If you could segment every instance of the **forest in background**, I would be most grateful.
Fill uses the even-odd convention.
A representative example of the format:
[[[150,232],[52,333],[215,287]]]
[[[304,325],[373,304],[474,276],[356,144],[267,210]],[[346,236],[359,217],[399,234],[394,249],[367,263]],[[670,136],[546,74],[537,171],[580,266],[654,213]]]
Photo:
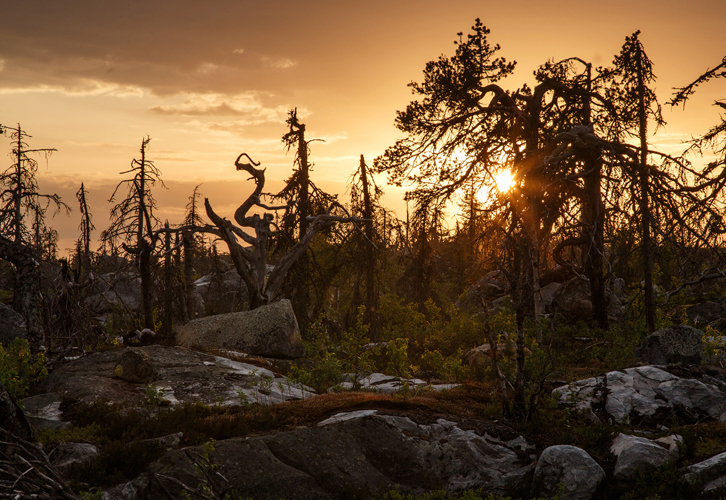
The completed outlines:
[[[587,353],[593,371],[627,364],[644,334],[668,323],[683,321],[681,305],[721,296],[723,211],[726,153],[726,122],[714,112],[714,127],[673,155],[652,148],[663,125],[660,105],[683,106],[698,86],[726,76],[726,59],[676,91],[666,103],[655,96],[653,67],[636,33],[628,37],[610,66],[597,67],[578,58],[543,63],[530,84],[516,89],[504,86],[515,65],[498,56],[499,45],[489,43],[487,30],[478,20],[468,34],[459,34],[455,53],[427,63],[421,82],[410,84],[415,100],[395,118],[402,137],[379,157],[351,167],[347,196],[327,194],[314,183],[314,138],[305,137],[305,122],[291,109],[282,146],[296,152],[292,174],[279,193],[264,192],[264,168],[243,152],[233,163],[255,186],[230,220],[214,212],[214,195],[202,200],[202,187],[191,193],[184,220],[163,223],[155,217],[154,191],[164,186],[146,139],[110,199],[116,204],[99,242],[92,241],[93,221],[81,183],[75,203],[37,190],[37,159],[54,149],[37,149],[22,127],[1,126],[11,141],[12,164],[0,177],[0,298],[25,318],[31,350],[57,361],[71,352],[105,348],[130,330],[148,328],[159,333],[160,342],[173,342],[175,327],[195,318],[194,281],[235,269],[246,289],[234,309],[257,308],[284,296],[292,301],[312,362],[299,376],[321,390],[334,384],[350,369],[374,370],[446,380],[497,379],[507,414],[529,417],[547,377],[565,378],[562,359],[574,337],[592,338],[602,346]],[[139,277],[142,300],[140,311],[118,310],[101,322],[94,318],[88,301],[100,279],[118,280],[126,272]],[[579,276],[588,282],[589,316],[570,317],[542,305],[542,288]],[[49,215],[72,207],[80,221],[77,247],[69,259],[59,259]],[[410,212],[401,220],[380,203],[383,187],[375,184],[373,174],[386,174],[390,184],[407,186]],[[489,343],[494,363],[480,370],[465,359],[468,350]],[[458,207],[455,219],[444,215],[450,206]],[[380,343],[379,355],[365,347]],[[611,314],[617,300],[623,311]],[[702,165],[703,154],[714,160]]]

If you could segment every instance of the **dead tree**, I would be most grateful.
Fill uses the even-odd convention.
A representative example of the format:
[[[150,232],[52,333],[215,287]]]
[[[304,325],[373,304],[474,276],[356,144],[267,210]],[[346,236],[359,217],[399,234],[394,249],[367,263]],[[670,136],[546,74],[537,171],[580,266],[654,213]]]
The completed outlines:
[[[199,191],[200,185],[196,185],[189,199],[182,225],[190,227],[189,229],[182,231],[182,238],[184,258],[183,271],[184,297],[184,317],[185,321],[193,319],[194,301],[193,293],[194,287],[194,261],[198,252],[204,243],[201,235],[196,234],[194,228],[206,226],[199,213],[197,200],[202,195]]]
[[[86,192],[83,182],[76,194],[79,203],[81,214],[81,221],[79,227],[81,234],[78,241],[78,267],[80,271],[90,272],[91,260],[91,252],[90,247],[91,233],[95,228],[91,220],[91,216],[86,199]]]
[[[262,203],[261,197],[265,182],[265,170],[256,168],[261,164],[253,161],[246,153],[241,153],[235,162],[236,169],[244,171],[250,174],[255,183],[255,189],[236,211],[234,217],[236,225],[215,213],[209,201],[205,198],[206,213],[217,228],[213,232],[227,244],[235,268],[249,290],[250,310],[273,302],[279,298],[284,279],[291,267],[304,253],[316,233],[329,227],[336,222],[359,223],[362,219],[355,217],[335,215],[334,210],[341,207],[336,203],[330,205],[324,214],[306,217],[307,230],[287,252],[280,257],[274,269],[266,280],[268,246],[271,238],[275,233],[274,217],[272,213],[248,214],[255,207],[273,211],[286,209],[289,205],[269,206]],[[243,228],[248,228],[254,235],[247,233]]]
[[[310,143],[321,139],[306,139],[306,124],[299,119],[296,108],[289,111],[287,122],[288,130],[282,137],[283,144],[288,151],[295,151],[292,175],[286,180],[283,188],[276,194],[262,194],[274,203],[287,203],[285,210],[275,218],[279,228],[271,246],[273,258],[285,253],[306,234],[310,223],[307,218],[314,214],[324,212],[337,198],[325,192],[314,184],[311,178],[313,166],[310,160]],[[323,293],[310,293],[314,288],[326,290],[328,284],[327,271],[315,265],[316,256],[309,247],[306,252],[298,258],[288,273],[284,293],[295,297],[293,304],[296,315],[304,325],[311,320],[315,310],[321,305]]]
[[[133,173],[133,177],[119,183],[108,202],[113,202],[119,189],[123,186],[128,186],[128,192],[125,198],[111,209],[111,225],[102,233],[102,239],[110,241],[121,239],[125,250],[136,257],[141,278],[143,318],[143,327],[153,329],[152,304],[152,285],[151,258],[160,233],[154,231],[155,226],[159,224],[159,220],[154,216],[153,211],[156,207],[156,203],[149,190],[158,180],[164,187],[160,172],[151,161],[146,158],[146,150],[151,139],[147,137],[142,140],[140,151],[141,158],[132,160],[130,169],[121,174]]]
[[[32,154],[42,154],[47,156],[56,150],[52,148],[30,149],[25,140],[30,137],[18,124],[17,128],[0,126],[0,134],[8,132],[14,141],[12,156],[15,161],[10,167],[0,174],[0,259],[6,260],[15,266],[16,280],[14,295],[14,309],[24,317],[28,331],[28,337],[32,348],[36,349],[45,343],[42,313],[42,305],[43,301],[40,287],[39,262],[41,258],[31,244],[31,235],[26,223],[26,216],[31,215],[35,225],[36,233],[42,232],[45,215],[51,203],[56,206],[56,212],[62,208],[69,212],[70,208],[55,194],[40,194],[35,176],[38,165]]]

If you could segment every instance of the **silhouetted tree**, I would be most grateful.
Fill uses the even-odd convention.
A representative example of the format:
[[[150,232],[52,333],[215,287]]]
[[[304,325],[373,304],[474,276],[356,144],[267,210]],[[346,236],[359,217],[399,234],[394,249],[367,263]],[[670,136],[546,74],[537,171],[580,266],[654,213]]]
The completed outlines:
[[[249,173],[255,181],[255,189],[235,212],[234,219],[238,226],[216,214],[205,197],[205,206],[207,215],[216,226],[216,230],[209,230],[226,242],[235,267],[248,289],[251,309],[274,302],[279,296],[284,279],[295,261],[301,257],[317,232],[327,229],[336,222],[360,222],[359,218],[337,215],[332,212],[339,205],[333,204],[322,214],[307,217],[308,228],[306,232],[277,262],[274,269],[266,280],[267,262],[270,238],[273,233],[273,213],[248,214],[253,207],[259,207],[265,210],[285,210],[289,205],[277,206],[269,206],[262,203],[261,198],[265,182],[265,171],[257,168],[260,164],[255,162],[243,152],[235,162],[236,169]],[[255,234],[249,234],[241,228],[250,228]],[[243,247],[240,240],[248,245]]]
[[[35,176],[37,172],[37,161],[29,155],[37,153],[48,155],[57,150],[51,148],[41,149],[30,149],[25,140],[30,137],[18,124],[17,128],[0,126],[0,134],[9,131],[14,144],[11,154],[14,163],[0,175],[0,255],[0,259],[6,260],[13,264],[16,274],[13,308],[25,318],[30,345],[34,350],[45,343],[45,333],[43,328],[42,305],[43,301],[40,287],[39,264],[40,255],[35,256],[35,250],[31,245],[31,232],[27,225],[27,216],[31,217],[35,229],[34,233],[39,236],[45,228],[45,215],[50,204],[55,205],[57,211],[63,208],[69,212],[69,207],[65,205],[57,194],[50,195],[39,193]],[[38,236],[35,241],[39,242],[42,238]]]
[[[78,263],[80,271],[90,272],[91,266],[91,252],[90,248],[91,234],[95,227],[92,222],[92,218],[88,206],[86,199],[86,190],[83,182],[76,194],[79,204],[81,215],[81,221],[79,226],[80,234],[78,241]]]
[[[108,202],[114,202],[120,188],[127,187],[127,195],[111,209],[111,225],[102,233],[102,239],[108,241],[122,241],[123,248],[129,253],[135,255],[138,265],[141,279],[143,322],[144,328],[153,329],[152,278],[152,266],[151,259],[159,234],[155,229],[159,222],[153,212],[157,205],[151,193],[151,188],[158,182],[165,187],[161,178],[161,173],[147,157],[147,148],[151,139],[147,137],[141,140],[140,159],[133,159],[129,170],[120,173],[124,175],[133,174],[132,178],[120,181]]]
[[[635,136],[639,142],[638,168],[632,172],[633,182],[629,183],[631,187],[632,199],[637,202],[637,209],[630,207],[640,218],[640,244],[642,248],[643,266],[645,323],[647,329],[651,332],[655,330],[655,304],[653,294],[654,247],[651,234],[653,224],[652,220],[649,193],[651,189],[648,140],[648,121],[652,120],[657,128],[665,124],[655,92],[650,87],[656,80],[653,70],[653,63],[648,57],[639,37],[640,30],[627,37],[619,55],[615,57],[612,68],[607,74],[608,84],[605,95],[615,108],[616,112],[615,118],[609,121],[610,133],[614,140],[623,141]]]
[[[182,231],[182,237],[184,257],[184,267],[183,275],[185,302],[185,321],[192,319],[192,312],[194,309],[194,298],[193,294],[194,288],[195,270],[194,266],[196,257],[198,252],[203,249],[204,243],[203,236],[195,231],[195,228],[207,226],[201,217],[198,205],[198,200],[202,195],[199,190],[200,185],[196,185],[185,208],[185,214],[181,225],[189,228]]]
[[[309,159],[310,153],[310,143],[318,139],[306,139],[306,125],[301,122],[297,114],[297,108],[289,111],[287,120],[288,132],[282,137],[282,141],[287,150],[293,149],[295,152],[292,175],[286,180],[283,189],[275,194],[262,194],[274,202],[288,203],[278,218],[278,230],[273,237],[274,241],[273,255],[277,256],[285,253],[306,234],[310,223],[307,218],[312,214],[322,213],[332,204],[336,202],[336,196],[328,194],[316,186],[310,177],[313,166]],[[312,249],[309,245],[307,249],[296,261],[289,272],[284,291],[291,299],[302,328],[305,329],[314,314],[313,310],[323,299],[330,277],[335,271],[325,270],[314,264],[315,257],[312,253]],[[317,288],[317,303],[310,295],[311,287]]]

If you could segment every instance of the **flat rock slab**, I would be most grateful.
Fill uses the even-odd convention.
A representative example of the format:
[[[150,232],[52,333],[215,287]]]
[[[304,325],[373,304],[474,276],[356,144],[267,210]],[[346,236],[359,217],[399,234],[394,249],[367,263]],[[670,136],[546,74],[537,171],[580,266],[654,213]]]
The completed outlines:
[[[717,380],[701,380],[694,378],[685,378],[672,374],[658,366],[644,366],[611,372],[603,376],[583,380],[555,389],[551,395],[562,404],[574,406],[579,410],[604,411],[606,418],[619,422],[648,422],[657,423],[671,417],[675,411],[686,421],[697,421],[704,418],[720,421],[726,420],[726,395]]]
[[[286,498],[309,499],[359,498],[384,494],[394,488],[412,492],[443,489],[451,493],[478,487],[486,493],[501,495],[516,491],[523,486],[524,479],[534,467],[533,447],[509,429],[498,433],[495,427],[485,432],[462,429],[458,424],[442,419],[428,425],[419,424],[407,417],[377,414],[374,410],[339,414],[312,428],[303,428],[260,437],[237,438],[216,442],[209,459],[218,466],[216,470],[227,479],[226,488],[236,490],[242,498],[271,499]],[[187,484],[197,484],[199,480],[191,457],[201,452],[201,447],[171,451],[149,467],[149,473],[170,476]],[[178,493],[179,485],[168,479],[160,479],[173,496]],[[162,493],[156,480],[151,480],[148,499]]]
[[[395,393],[408,390],[409,391],[433,390],[437,391],[452,389],[460,384],[449,383],[439,384],[430,384],[424,380],[415,378],[405,379],[397,376],[380,373],[373,373],[369,375],[359,377],[357,387],[362,390],[373,392],[386,393]],[[352,381],[355,375],[351,373],[345,374],[346,380],[337,386],[340,389],[347,390],[351,390],[356,387]],[[329,392],[333,392],[337,389],[333,388]]]
[[[264,368],[183,348],[154,345],[150,346],[116,349],[84,356],[55,369],[43,382],[40,389],[44,394],[24,400],[35,418],[56,419],[60,399],[90,403],[104,401],[128,404],[132,406],[142,406],[150,404],[150,392],[157,396],[163,404],[172,405],[184,402],[201,402],[205,404],[233,405],[243,403],[270,404],[311,397],[315,394]],[[134,352],[154,370],[144,372],[153,374],[153,378],[144,383],[136,383],[119,376],[121,361],[128,357],[128,352]]]

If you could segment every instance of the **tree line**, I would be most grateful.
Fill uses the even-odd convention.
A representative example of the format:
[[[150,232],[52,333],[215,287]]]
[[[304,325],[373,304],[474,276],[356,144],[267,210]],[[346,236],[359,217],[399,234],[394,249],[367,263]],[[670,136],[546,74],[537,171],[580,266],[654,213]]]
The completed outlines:
[[[724,120],[686,146],[681,155],[668,154],[653,147],[664,124],[662,106],[683,106],[700,85],[726,76],[726,59],[679,90],[663,105],[654,91],[656,76],[638,31],[627,37],[610,65],[597,67],[578,57],[546,62],[536,70],[532,82],[513,89],[504,84],[517,65],[499,55],[500,46],[489,42],[490,32],[478,19],[467,34],[459,33],[454,53],[426,63],[422,81],[409,84],[414,98],[394,121],[403,136],[370,164],[362,155],[357,165],[352,165],[347,202],[314,184],[311,142],[297,110],[290,110],[282,143],[294,156],[292,173],[278,193],[265,192],[265,169],[244,152],[234,162],[235,169],[249,176],[255,187],[229,220],[213,210],[214,200],[202,199],[199,186],[191,194],[184,218],[176,224],[160,223],[153,191],[164,182],[149,153],[150,137],[143,138],[139,152],[112,195],[111,225],[102,232],[99,250],[91,251],[92,220],[83,183],[77,194],[81,217],[80,236],[71,263],[64,263],[64,300],[89,286],[101,256],[123,255],[134,262],[141,280],[142,309],[133,326],[173,332],[173,324],[191,320],[193,284],[203,263],[214,259],[220,243],[247,289],[250,309],[289,297],[303,329],[323,313],[341,331],[355,324],[359,305],[364,305],[364,318],[375,341],[386,328],[379,310],[381,297],[391,294],[425,314],[429,302],[442,306],[454,303],[489,271],[501,272],[512,298],[516,319],[517,371],[512,388],[516,405],[525,408],[523,383],[525,323],[532,322],[541,341],[542,287],[554,275],[579,276],[589,283],[594,325],[609,328],[608,304],[617,278],[630,285],[633,306],[641,309],[645,328],[654,331],[657,312],[683,286],[722,277],[723,187],[726,180],[726,124]],[[52,154],[53,149],[30,149],[27,133],[19,127],[1,127],[12,140],[12,164],[0,177],[0,259],[10,262],[15,273],[13,307],[25,318],[33,345],[47,344],[47,329],[58,327],[57,309],[44,303],[39,263],[56,260],[57,234],[45,224],[48,209],[70,210],[60,197],[37,192],[35,156]],[[407,214],[401,219],[384,206],[375,174],[386,174],[391,185],[406,186]],[[699,169],[697,156],[710,151],[716,159]],[[496,184],[503,171],[512,177],[512,186],[505,188]],[[181,290],[181,300],[174,303],[170,289]],[[68,332],[82,328],[66,318]],[[458,209],[454,219],[446,215],[453,205]],[[484,311],[489,299],[482,293]]]

